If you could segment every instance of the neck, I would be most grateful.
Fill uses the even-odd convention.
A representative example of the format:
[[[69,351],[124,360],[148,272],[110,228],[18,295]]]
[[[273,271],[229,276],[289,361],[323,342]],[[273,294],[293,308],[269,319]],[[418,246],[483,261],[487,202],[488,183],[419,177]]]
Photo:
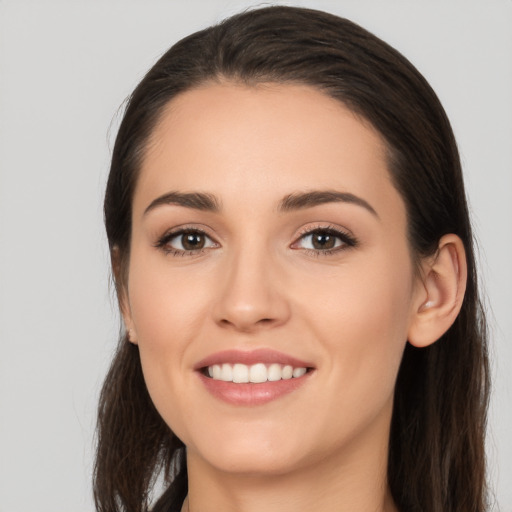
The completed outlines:
[[[198,455],[188,450],[187,461],[189,479],[189,495],[183,508],[184,512],[254,512],[310,512],[315,509],[324,512],[397,512],[387,485],[388,433],[377,435],[373,432],[352,443],[349,449],[337,456],[323,458],[320,462],[302,466],[284,474],[245,474],[221,471],[209,464]]]

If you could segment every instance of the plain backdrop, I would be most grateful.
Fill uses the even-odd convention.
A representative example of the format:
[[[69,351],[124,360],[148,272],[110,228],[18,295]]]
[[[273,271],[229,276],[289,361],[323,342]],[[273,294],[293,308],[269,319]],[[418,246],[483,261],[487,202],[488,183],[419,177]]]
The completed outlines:
[[[0,1],[0,512],[92,512],[91,480],[97,395],[117,338],[118,318],[111,289],[101,206],[112,143],[119,121],[118,107],[158,56],[181,37],[256,3],[222,0],[152,1],[118,0]],[[491,483],[497,502],[494,510],[512,511],[512,249],[512,1],[508,0],[311,0],[292,3],[327,10],[358,22],[403,52],[430,81],[448,112],[459,144],[466,176],[469,199],[480,247],[480,264],[491,320],[494,388],[490,414],[488,445]]]

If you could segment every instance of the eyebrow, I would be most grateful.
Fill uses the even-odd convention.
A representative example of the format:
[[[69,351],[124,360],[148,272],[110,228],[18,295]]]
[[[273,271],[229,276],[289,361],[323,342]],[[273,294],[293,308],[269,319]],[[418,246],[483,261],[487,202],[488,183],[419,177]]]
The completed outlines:
[[[379,216],[374,208],[365,200],[351,193],[328,190],[323,190],[317,191],[315,190],[302,193],[296,193],[285,196],[279,206],[279,210],[285,212],[298,210],[312,207],[328,203],[337,202],[350,203],[362,207],[367,210],[373,215],[379,219]]]
[[[221,209],[220,204],[216,197],[212,194],[196,192],[194,193],[185,193],[172,191],[161,196],[152,201],[144,211],[144,215],[161,205],[175,205],[204,211],[217,212]]]
[[[305,209],[329,203],[338,202],[353,204],[362,207],[379,219],[379,216],[374,208],[365,200],[351,193],[328,190],[312,190],[314,191],[300,192],[287,195],[279,202],[278,211],[287,212]],[[160,196],[152,201],[144,211],[144,215],[159,206],[166,205],[175,205],[203,211],[218,212],[221,210],[221,203],[214,195],[200,192],[188,193],[173,191]]]

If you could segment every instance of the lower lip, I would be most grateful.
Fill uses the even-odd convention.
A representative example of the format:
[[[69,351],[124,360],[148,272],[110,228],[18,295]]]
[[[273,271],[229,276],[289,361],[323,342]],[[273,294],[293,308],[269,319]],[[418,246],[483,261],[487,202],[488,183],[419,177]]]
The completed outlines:
[[[261,405],[275,400],[296,390],[305,384],[309,379],[313,372],[309,371],[306,374],[298,378],[284,379],[278,381],[259,383],[239,383],[227,382],[210,378],[198,372],[198,375],[208,391],[214,396],[219,399],[230,404],[244,406],[252,406]]]

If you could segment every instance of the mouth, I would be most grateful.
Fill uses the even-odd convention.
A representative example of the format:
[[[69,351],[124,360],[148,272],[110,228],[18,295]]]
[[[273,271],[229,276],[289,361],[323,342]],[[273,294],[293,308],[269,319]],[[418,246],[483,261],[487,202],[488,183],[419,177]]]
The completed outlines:
[[[296,379],[301,377],[313,370],[313,368],[304,366],[294,366],[287,364],[285,365],[277,363],[267,364],[260,362],[255,364],[249,365],[241,363],[236,363],[232,364],[228,363],[216,364],[204,367],[199,370],[205,377],[224,382],[243,383],[255,383],[276,382],[282,380]]]
[[[214,354],[200,361],[194,368],[207,390],[215,397],[233,405],[244,406],[253,406],[260,405],[270,402],[301,388],[309,381],[316,368],[311,364],[296,358],[273,350],[263,349],[258,349],[252,351],[230,350]]]

